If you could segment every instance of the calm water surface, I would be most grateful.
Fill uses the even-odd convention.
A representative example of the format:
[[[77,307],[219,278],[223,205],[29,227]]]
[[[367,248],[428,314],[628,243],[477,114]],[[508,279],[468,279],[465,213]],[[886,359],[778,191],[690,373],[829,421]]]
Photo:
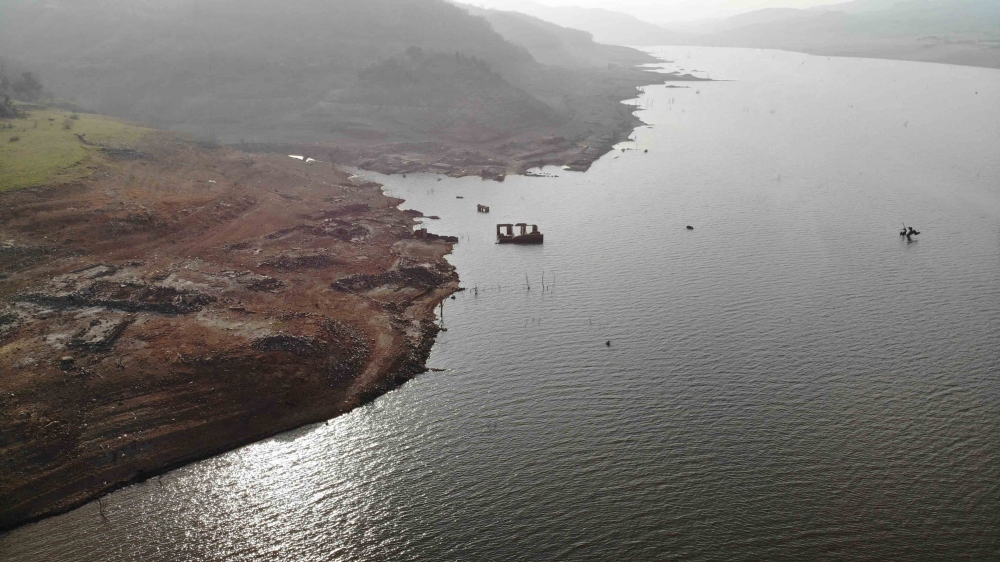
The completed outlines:
[[[0,537],[0,558],[6,561],[131,560],[999,560],[1000,541],[1000,71],[918,63],[816,57],[771,51],[671,48],[657,51],[679,68],[730,80],[676,89],[654,86],[639,100],[648,129],[584,174],[549,170],[559,178],[510,177],[503,183],[429,176],[379,177],[406,205],[443,218],[428,222],[432,231],[462,236],[452,259],[470,290],[447,302],[431,365],[442,369],[327,425],[309,427],[193,465],[109,496],[106,523],[95,504]],[[494,246],[495,222],[537,222],[547,237],[543,247]],[[913,243],[897,236],[904,220],[923,232]],[[489,216],[475,213],[477,202],[492,206]]]

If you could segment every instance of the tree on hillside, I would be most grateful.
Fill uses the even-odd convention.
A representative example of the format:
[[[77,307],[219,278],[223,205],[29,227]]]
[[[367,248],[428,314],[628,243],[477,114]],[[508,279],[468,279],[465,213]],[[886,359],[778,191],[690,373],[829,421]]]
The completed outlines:
[[[11,88],[15,96],[22,101],[36,101],[41,97],[44,89],[40,81],[36,78],[32,72],[23,72],[20,80],[12,84]]]
[[[13,106],[11,99],[9,95],[4,94],[1,102],[0,100],[0,119],[8,119],[18,117],[19,113],[16,107]]]
[[[5,66],[2,60],[0,60],[0,119],[7,119],[17,117],[18,113],[12,102],[10,94],[12,90],[11,83],[5,72]]]

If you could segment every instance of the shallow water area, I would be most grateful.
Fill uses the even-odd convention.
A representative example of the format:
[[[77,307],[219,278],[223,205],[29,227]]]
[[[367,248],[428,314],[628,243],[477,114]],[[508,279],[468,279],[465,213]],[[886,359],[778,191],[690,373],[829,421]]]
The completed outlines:
[[[1000,557],[1000,154],[1000,71],[907,62],[818,57],[767,50],[658,48],[666,68],[729,81],[649,86],[637,101],[647,126],[584,174],[546,168],[553,177],[508,177],[504,183],[423,175],[388,177],[365,173],[410,207],[442,219],[423,221],[432,232],[460,236],[452,258],[467,289],[442,306],[443,331],[430,361],[434,371],[352,413],[187,467],[108,496],[103,520],[96,503],[0,537],[0,560],[591,560],[595,559],[986,560]],[[496,245],[495,224],[537,222],[546,239],[542,246]],[[904,222],[922,232],[912,242],[898,235]]]

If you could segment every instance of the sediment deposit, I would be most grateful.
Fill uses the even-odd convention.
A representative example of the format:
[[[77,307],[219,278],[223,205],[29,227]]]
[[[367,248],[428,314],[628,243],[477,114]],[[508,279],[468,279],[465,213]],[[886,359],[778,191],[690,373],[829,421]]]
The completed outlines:
[[[123,484],[304,424],[329,419],[421,373],[437,330],[432,309],[458,287],[455,271],[443,258],[451,249],[450,240],[413,238],[414,213],[403,211],[375,185],[325,163],[307,163],[284,156],[253,156],[228,148],[200,146],[167,133],[151,133],[125,157],[98,157],[90,179],[0,194],[0,529],[74,507]]]

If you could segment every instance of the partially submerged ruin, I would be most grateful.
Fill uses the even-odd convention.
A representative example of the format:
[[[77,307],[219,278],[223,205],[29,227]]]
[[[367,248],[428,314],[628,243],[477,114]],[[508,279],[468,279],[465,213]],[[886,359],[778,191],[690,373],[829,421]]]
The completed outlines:
[[[518,223],[516,224],[497,224],[497,242],[500,244],[542,244],[544,240],[544,236],[538,229],[538,225],[530,225],[526,223]],[[517,235],[513,230],[516,226],[519,230]],[[528,231],[529,226],[531,230]]]

